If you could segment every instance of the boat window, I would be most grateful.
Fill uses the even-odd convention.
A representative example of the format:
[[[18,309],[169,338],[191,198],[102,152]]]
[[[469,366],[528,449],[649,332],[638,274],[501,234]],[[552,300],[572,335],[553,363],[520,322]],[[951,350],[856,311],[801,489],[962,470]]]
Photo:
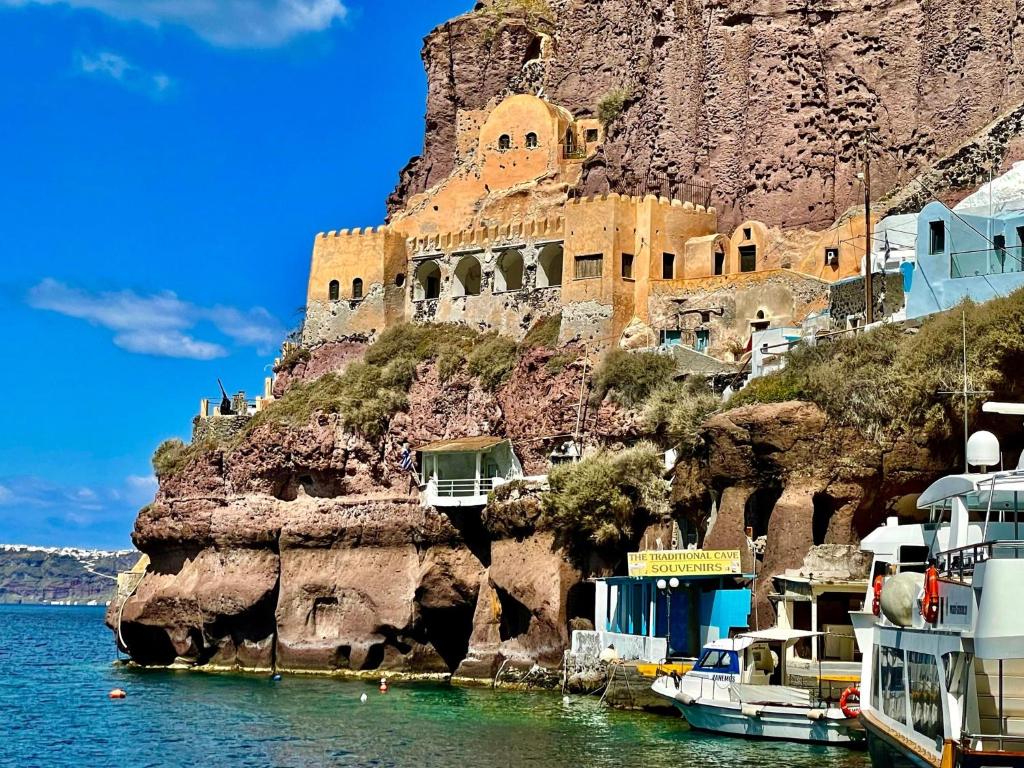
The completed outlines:
[[[909,674],[911,713],[911,719],[914,730],[933,741],[943,739],[943,722],[941,692],[938,667],[935,656],[915,651],[907,651],[907,667]]]
[[[879,666],[879,696],[883,713],[897,722],[906,724],[906,699],[903,651],[895,648],[880,646],[878,662]]]
[[[899,552],[899,568],[900,572],[913,572],[924,573],[927,566],[926,564],[930,556],[930,552],[929,547],[920,545],[905,545],[900,547]]]
[[[738,673],[738,658],[735,652],[724,650],[711,649],[704,652],[695,668],[701,671],[723,673]]]

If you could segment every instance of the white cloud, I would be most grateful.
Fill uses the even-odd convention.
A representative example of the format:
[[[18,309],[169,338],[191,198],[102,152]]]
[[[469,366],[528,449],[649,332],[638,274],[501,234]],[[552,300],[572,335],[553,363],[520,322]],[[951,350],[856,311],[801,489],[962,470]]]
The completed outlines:
[[[153,98],[162,98],[173,88],[174,82],[167,74],[150,72],[134,64],[121,55],[106,50],[93,54],[79,54],[76,58],[76,67],[82,73],[96,77],[108,78],[129,90],[143,93]]]
[[[93,9],[120,20],[138,22],[155,27],[167,24],[187,27],[200,37],[215,45],[227,47],[276,47],[303,33],[323,31],[347,17],[347,9],[341,0],[0,0],[0,5],[14,6],[63,4],[71,7]]]
[[[130,352],[157,356],[203,360],[210,360],[226,356],[229,352],[222,346],[215,343],[202,341],[177,331],[163,331],[141,330],[115,335],[114,342],[117,346]]]
[[[5,485],[0,485],[0,505],[5,505],[13,503],[15,496],[11,489]]]
[[[199,339],[187,332],[202,323],[209,323],[239,346],[254,347],[262,354],[266,354],[283,338],[284,329],[268,311],[260,307],[244,310],[222,306],[204,308],[182,300],[172,292],[166,291],[150,295],[139,295],[131,290],[91,293],[46,277],[29,291],[27,302],[33,308],[52,311],[115,331],[114,343],[129,352],[168,357],[208,360],[226,356],[229,352],[222,344]]]

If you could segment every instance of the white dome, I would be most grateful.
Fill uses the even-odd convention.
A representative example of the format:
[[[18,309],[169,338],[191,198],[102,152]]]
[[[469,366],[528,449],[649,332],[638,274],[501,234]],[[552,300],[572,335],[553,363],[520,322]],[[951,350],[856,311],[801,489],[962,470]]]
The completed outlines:
[[[967,445],[967,461],[971,466],[997,467],[1000,462],[1000,447],[999,442],[995,435],[987,431],[978,431],[970,436]]]

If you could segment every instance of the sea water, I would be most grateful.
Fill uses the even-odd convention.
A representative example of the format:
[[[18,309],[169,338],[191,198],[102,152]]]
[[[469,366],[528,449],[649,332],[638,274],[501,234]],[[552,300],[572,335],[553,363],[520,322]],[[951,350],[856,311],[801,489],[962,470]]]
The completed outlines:
[[[599,704],[596,696],[572,697],[567,705],[558,694],[509,692],[409,683],[394,684],[387,694],[379,694],[375,684],[320,677],[286,676],[276,683],[263,676],[136,670],[117,665],[112,635],[104,626],[102,608],[0,606],[0,766],[123,766],[131,768],[150,766],[296,766],[363,766],[407,768],[504,768],[511,766],[614,768],[708,768],[749,766],[867,768],[866,755],[842,749],[731,739],[690,731],[679,718],[612,710]],[[107,693],[118,686],[128,692],[125,700],[109,700]]]

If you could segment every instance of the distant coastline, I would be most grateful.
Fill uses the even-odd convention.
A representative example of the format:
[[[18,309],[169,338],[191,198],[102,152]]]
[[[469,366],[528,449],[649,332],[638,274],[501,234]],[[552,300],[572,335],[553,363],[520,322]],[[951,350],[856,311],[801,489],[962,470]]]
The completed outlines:
[[[103,550],[72,547],[48,547],[20,544],[0,544],[0,604],[52,605],[57,606],[104,606],[113,596],[116,589],[116,576],[119,571],[130,569],[140,555],[134,549],[116,550]]]

